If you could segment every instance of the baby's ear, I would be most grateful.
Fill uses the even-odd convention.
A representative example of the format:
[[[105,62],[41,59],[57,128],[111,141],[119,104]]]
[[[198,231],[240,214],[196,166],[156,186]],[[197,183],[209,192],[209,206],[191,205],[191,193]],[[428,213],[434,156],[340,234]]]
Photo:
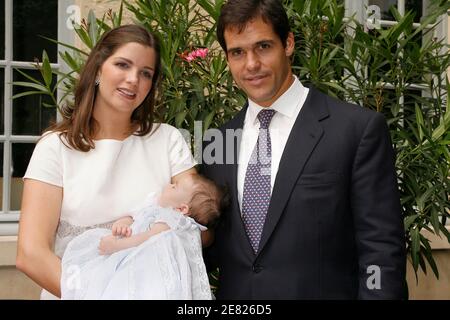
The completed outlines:
[[[186,204],[182,204],[177,208],[182,214],[187,215],[189,215],[189,209],[190,209],[188,205]]]

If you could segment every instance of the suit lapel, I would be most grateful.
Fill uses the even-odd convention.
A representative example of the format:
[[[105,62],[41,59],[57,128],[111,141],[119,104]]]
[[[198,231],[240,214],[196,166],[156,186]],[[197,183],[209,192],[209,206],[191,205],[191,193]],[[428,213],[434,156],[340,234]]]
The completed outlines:
[[[311,87],[309,94],[295,122],[288,139],[281,159],[275,181],[271,199],[259,247],[258,254],[262,251],[280,218],[298,178],[315,147],[320,140],[323,134],[323,129],[319,122],[322,119],[328,116],[328,111],[322,95]]]
[[[250,257],[254,257],[253,251],[242,220],[240,207],[238,200],[237,181],[240,144],[241,138],[236,141],[233,141],[233,161],[230,167],[230,191],[232,194],[233,203],[232,201],[232,205],[231,215],[232,225],[237,227],[236,232],[237,237],[239,237],[239,241],[242,245],[241,249],[245,251],[245,256]],[[226,129],[239,130],[243,129],[244,122],[248,105],[247,103],[236,116],[235,116]],[[225,153],[229,151],[228,148],[232,143],[225,143]],[[224,132],[225,137],[227,137],[226,132]]]

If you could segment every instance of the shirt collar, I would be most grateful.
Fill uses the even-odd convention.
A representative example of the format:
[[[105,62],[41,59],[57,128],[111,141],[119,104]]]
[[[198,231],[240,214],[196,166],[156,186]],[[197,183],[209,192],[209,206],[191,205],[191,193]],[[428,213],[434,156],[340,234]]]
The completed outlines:
[[[249,104],[247,114],[247,119],[245,119],[255,126],[257,120],[256,119],[259,112],[264,109],[272,109],[276,111],[280,114],[289,118],[293,118],[296,114],[295,112],[297,106],[300,101],[305,88],[298,79],[297,76],[293,75],[294,80],[289,89],[285,92],[274,102],[272,106],[268,107],[262,107],[250,99],[247,100]]]

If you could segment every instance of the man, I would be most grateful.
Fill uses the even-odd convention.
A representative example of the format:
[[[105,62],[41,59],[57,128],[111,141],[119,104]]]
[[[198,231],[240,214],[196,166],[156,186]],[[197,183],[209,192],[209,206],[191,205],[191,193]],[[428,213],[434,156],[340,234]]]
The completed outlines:
[[[217,29],[219,42],[225,51],[230,70],[236,83],[248,95],[248,102],[234,118],[220,129],[225,140],[223,150],[215,150],[216,156],[222,154],[225,162],[205,163],[203,173],[218,183],[228,185],[232,204],[223,214],[223,218],[215,233],[215,242],[206,253],[206,260],[210,267],[220,267],[219,299],[404,299],[406,261],[404,233],[391,144],[385,120],[381,114],[331,98],[314,89],[304,87],[292,73],[290,58],[294,50],[294,40],[284,8],[278,0],[229,0],[222,8]],[[241,128],[243,133],[241,139],[230,138],[229,131],[239,132]],[[204,154],[211,149],[211,145],[205,144]]]

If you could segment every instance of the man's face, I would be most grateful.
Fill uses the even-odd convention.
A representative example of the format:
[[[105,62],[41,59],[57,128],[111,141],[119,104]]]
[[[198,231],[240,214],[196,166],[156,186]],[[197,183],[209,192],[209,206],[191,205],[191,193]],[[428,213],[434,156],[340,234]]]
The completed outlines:
[[[294,49],[294,41],[293,34],[290,32],[285,48],[280,39],[273,29],[271,25],[266,23],[259,17],[249,22],[240,34],[237,28],[230,27],[225,29],[224,36],[227,48],[227,58],[229,67],[234,79],[237,84],[247,95],[251,100],[264,107],[269,107],[289,88],[293,80],[290,62],[290,58]]]

